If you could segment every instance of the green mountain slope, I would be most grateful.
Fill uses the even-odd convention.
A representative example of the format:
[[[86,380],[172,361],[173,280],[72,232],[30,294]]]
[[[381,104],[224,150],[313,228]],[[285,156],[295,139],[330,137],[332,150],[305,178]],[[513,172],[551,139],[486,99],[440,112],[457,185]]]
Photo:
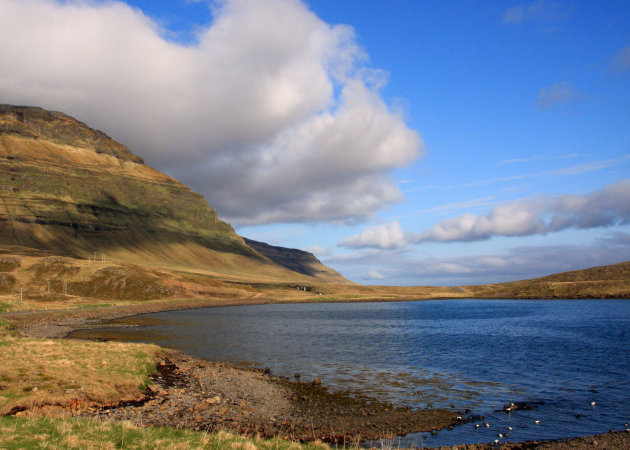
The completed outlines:
[[[204,272],[224,277],[263,279],[274,281],[299,279],[336,274],[336,282],[347,282],[342,276],[320,264],[309,273],[296,271],[265,256],[249,245],[226,223],[218,219],[216,211],[208,205],[205,199],[178,181],[148,166],[125,146],[116,142],[106,135],[62,113],[47,111],[40,108],[0,105],[0,245],[44,250],[75,258],[109,259],[148,266],[159,266]]]

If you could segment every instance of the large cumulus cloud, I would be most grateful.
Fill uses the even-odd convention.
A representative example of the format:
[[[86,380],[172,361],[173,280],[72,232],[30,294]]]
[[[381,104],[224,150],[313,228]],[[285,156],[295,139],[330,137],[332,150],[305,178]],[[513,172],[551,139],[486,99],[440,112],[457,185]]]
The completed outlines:
[[[222,215],[241,224],[292,221],[349,221],[363,218],[403,198],[390,175],[393,169],[410,164],[422,151],[419,135],[379,95],[386,76],[368,67],[365,54],[356,45],[351,27],[326,25],[298,0],[224,0],[213,4],[213,23],[200,31],[195,45],[184,45],[167,41],[157,24],[137,10],[119,1],[0,0],[0,102],[36,105],[63,111],[111,134],[152,165],[171,174],[201,192]]]

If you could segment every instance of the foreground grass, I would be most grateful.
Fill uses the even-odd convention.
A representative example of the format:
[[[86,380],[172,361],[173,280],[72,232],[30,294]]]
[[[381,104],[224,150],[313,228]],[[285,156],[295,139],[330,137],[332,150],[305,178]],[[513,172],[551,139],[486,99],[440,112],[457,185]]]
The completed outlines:
[[[296,443],[280,439],[264,440],[247,438],[224,432],[208,433],[162,427],[140,428],[128,422],[99,422],[94,420],[69,417],[73,412],[72,405],[79,401],[82,407],[92,404],[106,404],[137,398],[149,382],[149,376],[155,369],[154,363],[159,347],[154,345],[66,340],[39,339],[18,337],[8,322],[0,319],[0,449],[76,448],[95,449],[127,448],[132,449],[192,449],[196,448],[237,449],[315,449],[329,447],[317,442],[303,446]],[[2,416],[8,412],[39,406],[39,416]]]
[[[0,415],[35,406],[54,406],[58,412],[78,402],[83,407],[97,402],[106,404],[137,398],[149,383],[149,377],[155,370],[154,363],[159,347],[154,345],[26,338],[15,336],[6,322],[2,321],[0,327]]]
[[[0,417],[0,448],[9,449],[77,448],[88,449],[113,449],[117,448],[136,449],[235,449],[253,450],[260,449],[296,450],[327,449],[327,445],[318,442],[302,445],[280,439],[263,440],[259,439],[251,439],[224,432],[209,433],[181,430],[165,427],[139,428],[127,422],[99,422],[88,419],[53,419],[49,418],[31,419],[22,419],[14,417]]]

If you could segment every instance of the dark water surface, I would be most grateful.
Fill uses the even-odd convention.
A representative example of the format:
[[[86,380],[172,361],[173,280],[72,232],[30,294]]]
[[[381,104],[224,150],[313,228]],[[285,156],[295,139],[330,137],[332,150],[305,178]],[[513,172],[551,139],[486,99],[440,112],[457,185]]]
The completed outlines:
[[[318,377],[332,389],[342,389],[418,408],[442,407],[484,416],[490,428],[469,423],[434,435],[414,434],[401,439],[400,446],[445,445],[465,443],[563,438],[607,432],[612,428],[620,430],[630,418],[630,301],[611,300],[550,301],[540,300],[445,300],[419,302],[288,304],[199,309],[152,314],[118,321],[142,326],[79,332],[74,337],[96,337],[158,343],[163,346],[181,349],[196,357],[271,368],[273,374],[291,377],[296,372],[301,372],[303,381]],[[510,402],[530,402],[531,410],[519,410],[511,413],[497,412]],[[498,434],[508,432],[510,437],[499,438]]]

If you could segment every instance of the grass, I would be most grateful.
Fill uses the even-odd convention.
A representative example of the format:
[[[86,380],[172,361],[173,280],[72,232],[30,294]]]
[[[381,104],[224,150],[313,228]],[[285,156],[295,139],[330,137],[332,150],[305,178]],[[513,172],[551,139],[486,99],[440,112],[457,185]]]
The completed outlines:
[[[43,449],[62,448],[107,449],[123,448],[128,449],[235,449],[252,450],[262,449],[279,450],[304,450],[329,449],[327,445],[317,442],[302,445],[281,439],[273,439],[267,440],[246,438],[225,432],[210,433],[189,431],[163,427],[139,428],[127,422],[99,422],[87,419],[55,419],[51,418],[23,419],[12,417],[0,417],[0,447],[4,449]]]
[[[462,286],[463,290],[471,297],[502,298],[630,298],[630,261],[617,264],[561,273],[534,279],[488,285],[470,286]]]
[[[5,324],[5,330],[0,340],[0,414],[6,414],[10,412],[32,407],[51,408],[57,414],[64,414],[69,406],[78,402],[82,407],[98,403],[110,404],[138,398],[149,383],[149,376],[155,370],[154,361],[159,348],[155,345],[27,338],[13,337]]]
[[[2,343],[4,342],[2,338],[7,337],[14,337],[19,336],[19,333],[13,329],[13,325],[9,322],[3,319],[0,319],[0,346],[4,344]]]
[[[95,308],[104,307],[111,307],[116,305],[113,303],[103,303],[101,304],[82,304],[78,305],[78,308],[85,309]]]
[[[0,313],[11,311],[13,308],[13,306],[9,304],[4,302],[0,302]]]

